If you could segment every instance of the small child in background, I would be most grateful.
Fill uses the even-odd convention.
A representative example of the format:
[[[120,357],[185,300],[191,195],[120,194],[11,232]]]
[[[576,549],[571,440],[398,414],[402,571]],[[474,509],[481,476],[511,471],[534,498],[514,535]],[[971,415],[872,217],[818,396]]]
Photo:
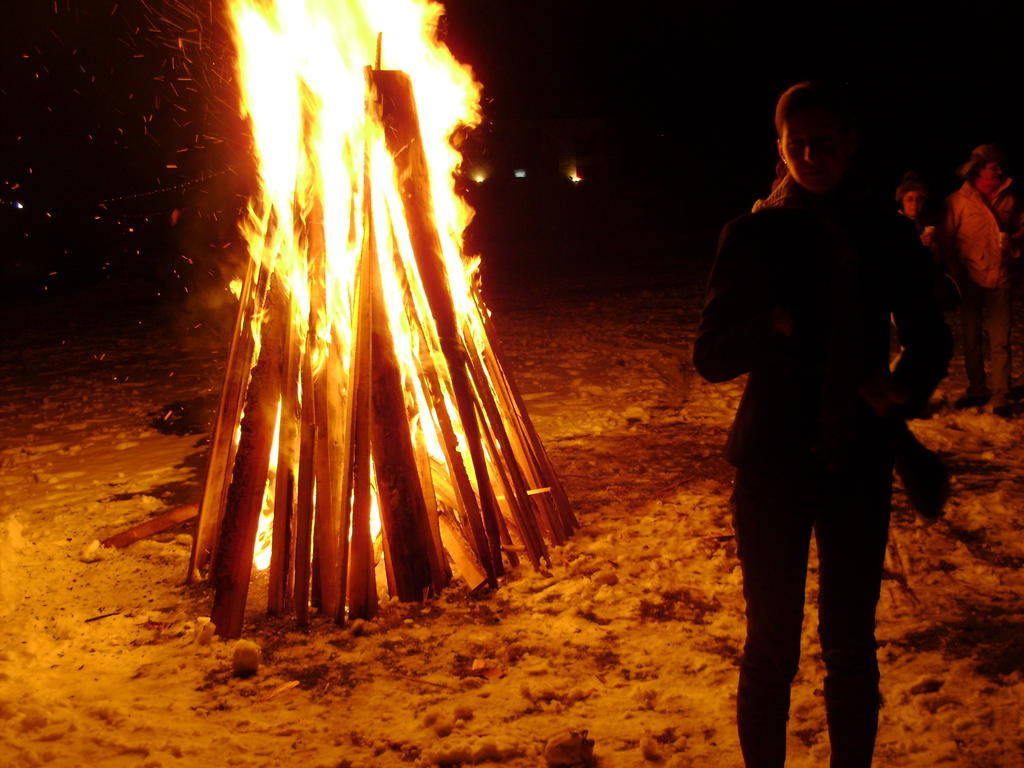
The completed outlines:
[[[961,297],[960,288],[951,273],[950,266],[944,262],[936,232],[936,219],[929,208],[929,187],[914,171],[908,171],[897,188],[895,196],[901,214],[913,222],[921,242],[930,252],[935,268],[935,292],[940,308],[945,312],[951,311],[959,305]]]
[[[928,212],[929,189],[921,178],[914,171],[909,171],[904,176],[901,183],[896,191],[896,200],[899,205],[900,213],[913,222],[923,245],[929,248],[937,258],[938,253],[935,232],[935,222]]]

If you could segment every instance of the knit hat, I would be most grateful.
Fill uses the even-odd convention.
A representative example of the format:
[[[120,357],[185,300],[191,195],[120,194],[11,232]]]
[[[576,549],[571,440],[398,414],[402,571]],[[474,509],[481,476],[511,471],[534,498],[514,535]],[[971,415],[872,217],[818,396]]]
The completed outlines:
[[[970,159],[958,169],[957,173],[963,179],[973,179],[987,163],[1000,163],[1005,173],[1007,169],[1007,155],[1001,146],[996,144],[983,144],[975,148],[971,153]]]
[[[902,203],[904,197],[911,191],[919,191],[926,199],[929,195],[929,191],[928,187],[920,177],[914,171],[908,171],[904,175],[900,185],[897,188],[895,196],[896,202]]]

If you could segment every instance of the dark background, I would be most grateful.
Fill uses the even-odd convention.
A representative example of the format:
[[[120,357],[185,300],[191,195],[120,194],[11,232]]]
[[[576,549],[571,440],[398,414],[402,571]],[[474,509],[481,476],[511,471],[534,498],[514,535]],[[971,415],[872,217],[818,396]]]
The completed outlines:
[[[440,34],[484,85],[484,136],[502,121],[573,117],[596,118],[608,123],[608,178],[573,185],[545,180],[494,180],[467,191],[479,212],[468,241],[484,257],[486,288],[505,298],[549,283],[562,291],[670,281],[694,274],[677,266],[709,261],[718,229],[768,190],[776,157],[772,117],[775,99],[786,86],[806,78],[846,80],[862,97],[866,116],[865,151],[879,194],[890,196],[905,170],[915,169],[931,183],[937,201],[958,183],[953,172],[979,142],[1000,142],[1022,159],[1020,3],[897,4],[855,3],[755,3],[703,0],[619,4],[613,8],[579,0],[448,0]],[[6,13],[0,98],[0,289],[6,301],[39,302],[104,286],[149,302],[182,304],[199,313],[218,296],[242,257],[234,226],[254,181],[245,126],[238,118],[230,48],[219,0],[52,0],[20,4]]]

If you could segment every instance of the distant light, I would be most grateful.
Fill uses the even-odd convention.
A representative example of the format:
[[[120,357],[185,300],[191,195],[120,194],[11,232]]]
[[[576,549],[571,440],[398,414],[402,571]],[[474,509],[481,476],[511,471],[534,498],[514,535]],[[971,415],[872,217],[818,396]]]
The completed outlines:
[[[575,172],[569,175],[569,180],[575,184],[579,183],[584,179],[578,175]]]
[[[15,202],[14,204],[16,208],[21,209],[25,208],[21,202]]]
[[[526,178],[527,174],[526,169],[514,169],[514,178]]]
[[[482,183],[486,180],[487,176],[483,172],[477,171],[479,172],[474,173],[472,177],[473,181],[478,184]]]

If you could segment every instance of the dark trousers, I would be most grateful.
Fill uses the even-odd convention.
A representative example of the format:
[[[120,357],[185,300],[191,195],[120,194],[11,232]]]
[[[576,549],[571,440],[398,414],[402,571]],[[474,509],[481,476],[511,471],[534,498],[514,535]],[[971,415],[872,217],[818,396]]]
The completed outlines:
[[[1010,387],[1011,369],[1010,342],[1011,312],[1010,284],[992,288],[985,288],[966,278],[962,282],[961,314],[965,367],[968,379],[968,396],[992,396],[997,400],[1005,396]],[[991,364],[991,378],[985,377],[983,331],[988,336]]]
[[[819,634],[826,670],[824,694],[832,753],[831,768],[864,768],[871,765],[880,703],[874,629],[888,530],[893,463],[877,454],[868,463],[837,475],[810,467],[740,468],[737,473],[734,495],[734,517],[746,604],[747,634],[741,666],[737,707],[739,737],[747,768],[781,768],[785,763],[786,736],[791,684],[798,670],[809,545],[812,530],[816,537],[819,562]]]

